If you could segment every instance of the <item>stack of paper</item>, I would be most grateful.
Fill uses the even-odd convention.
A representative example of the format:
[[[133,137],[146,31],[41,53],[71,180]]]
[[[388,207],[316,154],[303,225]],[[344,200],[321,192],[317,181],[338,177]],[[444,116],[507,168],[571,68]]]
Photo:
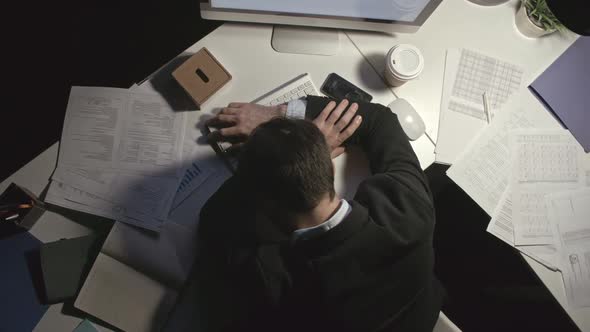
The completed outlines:
[[[569,305],[575,308],[590,306],[590,188],[546,195],[546,200],[549,218],[559,254],[560,269],[562,273],[567,297]]]
[[[46,200],[51,203],[102,216],[157,231],[167,219],[180,180],[186,115],[182,112],[174,112],[160,95],[145,93],[124,89],[89,87],[72,87],[62,133],[58,163]]]
[[[523,70],[517,66],[467,49],[448,49],[446,59],[438,134],[435,151],[437,163],[452,164],[460,153],[465,149],[466,143],[475,137],[480,130],[484,128],[488,121],[488,116],[485,111],[483,97],[485,92],[490,108],[490,118],[494,117],[501,109],[504,104],[521,88],[523,79]]]
[[[590,184],[590,158],[567,130],[557,129],[538,129],[544,126],[537,122],[531,112],[521,108],[517,102],[511,102],[499,113],[490,126],[484,129],[468,146],[446,173],[455,182],[492,217],[488,229],[490,233],[553,270],[562,270],[567,287],[573,288],[582,286],[568,286],[564,269],[569,266],[564,258],[566,245],[575,243],[575,250],[587,250],[590,231],[588,223],[590,219],[590,194],[583,197],[577,192]],[[575,234],[564,232],[558,225],[570,227],[569,217],[563,218],[565,214],[573,215],[572,208],[585,224],[582,228],[578,227]],[[555,203],[556,198],[552,195],[557,192],[563,192],[558,198],[575,197],[578,207],[572,203]],[[589,254],[585,259],[583,268],[590,268]],[[587,297],[575,303],[590,304]],[[589,285],[586,279],[585,288]]]

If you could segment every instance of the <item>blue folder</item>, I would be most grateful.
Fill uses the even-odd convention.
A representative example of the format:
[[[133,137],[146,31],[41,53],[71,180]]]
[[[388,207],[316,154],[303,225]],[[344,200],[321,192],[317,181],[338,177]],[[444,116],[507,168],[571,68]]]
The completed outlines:
[[[531,84],[530,88],[560,120],[578,141],[586,152],[590,152],[590,37],[579,37],[552,65]]]
[[[0,317],[0,331],[21,332],[28,332],[32,331],[47,309],[48,305],[42,305],[37,295],[33,282],[33,278],[27,262],[27,254],[39,250],[41,242],[27,232],[15,234],[0,240],[0,260],[1,264],[0,273]]]

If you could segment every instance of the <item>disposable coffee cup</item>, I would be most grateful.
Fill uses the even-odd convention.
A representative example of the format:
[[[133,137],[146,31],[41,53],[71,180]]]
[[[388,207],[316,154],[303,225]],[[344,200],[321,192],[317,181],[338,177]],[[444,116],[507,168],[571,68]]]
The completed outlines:
[[[394,87],[398,87],[419,76],[423,69],[424,65],[424,59],[422,54],[418,48],[409,44],[398,44],[390,49],[386,57],[385,77],[388,84]]]

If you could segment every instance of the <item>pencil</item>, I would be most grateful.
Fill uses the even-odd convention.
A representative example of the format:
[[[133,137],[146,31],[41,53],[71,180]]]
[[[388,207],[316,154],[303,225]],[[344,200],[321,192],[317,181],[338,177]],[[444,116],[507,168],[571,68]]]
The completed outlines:
[[[5,221],[9,221],[15,219],[19,217],[19,214],[15,214],[13,215],[6,218],[5,217]]]
[[[484,111],[487,119],[487,124],[491,123],[491,111],[489,103],[487,96],[487,92],[484,92],[482,96],[483,100]]]

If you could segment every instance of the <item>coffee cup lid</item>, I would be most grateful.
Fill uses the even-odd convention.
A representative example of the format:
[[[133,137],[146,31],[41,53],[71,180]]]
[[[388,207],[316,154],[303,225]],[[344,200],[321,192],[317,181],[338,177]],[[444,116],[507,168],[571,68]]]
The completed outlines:
[[[415,77],[420,74],[424,66],[424,61],[423,56],[419,49],[412,45],[408,44],[399,44],[391,49],[388,56],[388,65],[391,72],[396,76],[406,79],[410,79]]]

